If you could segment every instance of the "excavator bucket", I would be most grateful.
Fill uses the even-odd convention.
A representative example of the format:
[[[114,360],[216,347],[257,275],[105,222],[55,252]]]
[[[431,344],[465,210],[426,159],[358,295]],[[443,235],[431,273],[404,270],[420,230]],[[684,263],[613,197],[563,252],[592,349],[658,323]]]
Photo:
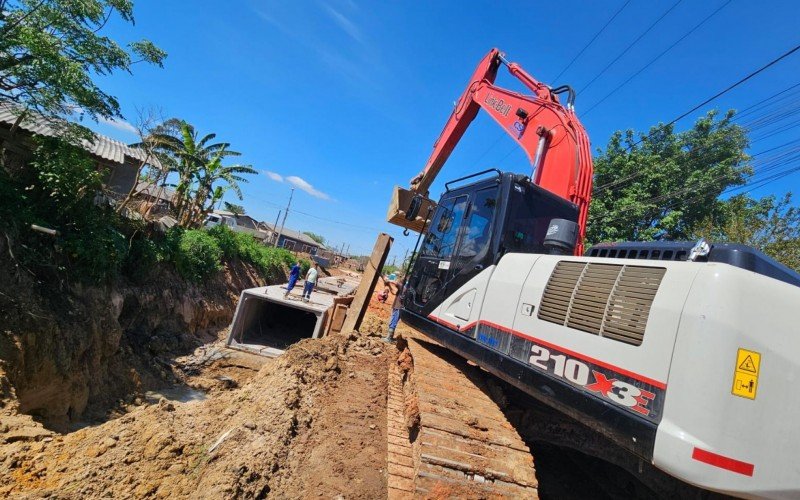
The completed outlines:
[[[387,214],[387,220],[388,222],[416,232],[422,232],[427,225],[436,207],[436,203],[434,201],[403,188],[395,186]]]

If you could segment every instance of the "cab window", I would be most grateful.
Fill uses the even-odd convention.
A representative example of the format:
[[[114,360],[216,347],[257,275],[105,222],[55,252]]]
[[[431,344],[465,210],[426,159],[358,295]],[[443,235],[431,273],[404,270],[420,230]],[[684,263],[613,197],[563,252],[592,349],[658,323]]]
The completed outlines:
[[[421,256],[443,259],[450,259],[454,251],[457,241],[458,233],[467,203],[467,194],[445,200],[440,204],[432,222],[430,230],[422,246]]]

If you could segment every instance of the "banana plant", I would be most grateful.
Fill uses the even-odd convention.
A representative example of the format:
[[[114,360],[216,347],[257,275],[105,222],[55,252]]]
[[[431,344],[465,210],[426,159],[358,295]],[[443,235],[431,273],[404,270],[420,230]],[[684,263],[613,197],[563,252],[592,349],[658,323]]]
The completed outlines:
[[[174,118],[164,122],[148,139],[155,144],[156,149],[172,158],[170,174],[176,174],[176,182],[172,184],[176,192],[176,205],[177,219],[182,226],[189,227],[198,225],[227,189],[232,189],[241,201],[242,194],[239,184],[248,180],[242,175],[258,173],[252,166],[239,164],[223,166],[223,161],[227,158],[242,155],[229,149],[231,143],[223,142],[213,142],[217,134],[210,133],[200,137],[196,129],[185,121]]]

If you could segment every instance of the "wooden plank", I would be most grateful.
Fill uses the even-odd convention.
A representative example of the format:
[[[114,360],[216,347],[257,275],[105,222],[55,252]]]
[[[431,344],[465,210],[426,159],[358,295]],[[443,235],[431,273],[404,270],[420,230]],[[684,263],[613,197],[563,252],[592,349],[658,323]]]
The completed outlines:
[[[384,233],[380,233],[378,237],[369,260],[364,271],[358,288],[352,303],[349,308],[341,332],[348,333],[359,329],[367,309],[376,284],[389,253],[394,238]]]

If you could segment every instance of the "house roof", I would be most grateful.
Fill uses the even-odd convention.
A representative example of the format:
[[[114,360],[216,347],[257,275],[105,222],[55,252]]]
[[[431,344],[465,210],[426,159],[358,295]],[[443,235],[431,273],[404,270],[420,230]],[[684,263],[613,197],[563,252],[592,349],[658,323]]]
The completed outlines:
[[[244,226],[249,224],[253,227],[250,229],[256,229],[263,223],[246,214],[237,215],[232,212],[224,210],[213,210],[212,213],[223,216],[233,218],[237,221],[237,224]]]
[[[154,184],[140,181],[137,184],[135,192],[136,195],[142,194],[163,200],[169,202],[173,202],[175,195],[175,191],[165,187],[158,186]]]
[[[94,141],[81,140],[83,148],[94,156],[121,164],[125,162],[125,157],[146,162],[156,167],[162,168],[157,158],[149,157],[143,149],[134,148],[114,139],[94,132]],[[32,134],[50,137],[60,137],[58,122],[30,111],[19,125],[20,128]],[[14,125],[20,114],[18,107],[8,103],[0,103],[0,123]]]
[[[281,234],[288,238],[305,243],[309,245],[324,249],[326,247],[311,238],[307,235],[303,233],[284,227]],[[281,228],[275,229],[274,224],[268,223],[262,223],[262,225],[267,227],[272,231],[276,232]]]

